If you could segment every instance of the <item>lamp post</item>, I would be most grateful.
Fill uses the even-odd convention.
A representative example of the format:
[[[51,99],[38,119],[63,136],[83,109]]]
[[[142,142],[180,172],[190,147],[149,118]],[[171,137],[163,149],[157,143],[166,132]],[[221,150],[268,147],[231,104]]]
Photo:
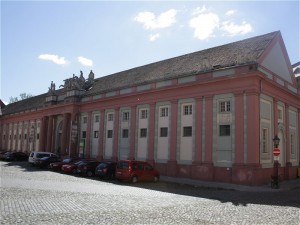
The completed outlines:
[[[279,137],[276,134],[274,138],[273,137],[274,148],[273,152],[274,156],[274,175],[272,176],[271,187],[274,188],[279,188],[279,183],[278,168],[279,164],[278,161],[278,157],[280,153],[280,150],[278,148],[280,141]]]

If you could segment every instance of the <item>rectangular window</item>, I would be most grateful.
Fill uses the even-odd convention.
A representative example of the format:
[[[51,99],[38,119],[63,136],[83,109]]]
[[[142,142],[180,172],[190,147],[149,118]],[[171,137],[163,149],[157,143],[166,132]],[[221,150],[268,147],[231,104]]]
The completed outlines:
[[[21,134],[19,134],[19,141],[21,138]]]
[[[27,138],[27,134],[25,134],[24,137],[25,141]]]
[[[223,112],[230,112],[231,110],[231,108],[230,101],[221,101],[219,104],[219,108],[220,110],[218,111]]]
[[[140,129],[140,137],[143,138],[147,137],[147,128],[144,128]]]
[[[99,136],[99,131],[94,131],[94,138],[98,138]]]
[[[290,136],[290,150],[291,154],[295,154],[295,136],[296,135],[292,134]]]
[[[183,137],[191,137],[192,135],[192,127],[190,126],[188,127],[183,127]]]
[[[170,108],[166,107],[162,107],[164,108],[161,108],[160,112],[160,116],[163,117],[168,117],[168,109]]]
[[[161,127],[160,130],[160,137],[168,137],[168,128],[166,127]]]
[[[129,136],[129,130],[127,129],[123,129],[122,132],[122,138],[128,138]]]
[[[113,130],[107,130],[107,138],[112,138],[113,136]]]
[[[186,115],[192,115],[192,105],[184,105],[183,110],[183,114]]]
[[[83,123],[86,124],[87,124],[87,117],[83,117]]]
[[[123,121],[129,121],[129,112],[123,112]]]
[[[269,140],[268,135],[268,130],[269,129],[265,128],[263,129],[262,130],[262,151],[263,153],[267,153],[268,151],[268,138]]]
[[[109,113],[107,116],[108,121],[113,121],[114,114],[113,113]]]
[[[97,124],[100,120],[100,116],[99,115],[95,115],[94,119]]]
[[[283,114],[281,109],[278,109],[278,119],[281,120],[283,119]]]
[[[141,114],[140,118],[143,119],[147,119],[148,117],[148,110],[147,109],[143,109],[142,111],[141,109]]]
[[[86,138],[86,131],[82,131],[82,138]]]
[[[219,128],[219,133],[220,131],[219,135],[222,136],[230,136],[230,125],[220,125]]]
[[[37,133],[37,140],[39,140],[39,133]]]

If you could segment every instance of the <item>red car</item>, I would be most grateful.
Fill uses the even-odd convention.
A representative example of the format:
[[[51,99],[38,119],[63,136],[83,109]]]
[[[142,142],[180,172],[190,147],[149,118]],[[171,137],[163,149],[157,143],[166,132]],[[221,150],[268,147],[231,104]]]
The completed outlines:
[[[152,181],[156,182],[158,181],[160,176],[158,171],[153,168],[149,163],[144,161],[128,160],[122,160],[117,163],[115,176],[117,180],[121,180],[130,181],[134,183],[138,181]]]
[[[55,162],[50,164],[50,168],[55,171],[61,171],[63,165],[69,165],[74,163],[80,160],[79,158],[67,158],[60,162]]]
[[[69,173],[76,174],[77,172],[78,165],[86,161],[87,160],[81,160],[77,161],[77,162],[65,165],[64,164],[61,168],[61,171],[65,173]]]

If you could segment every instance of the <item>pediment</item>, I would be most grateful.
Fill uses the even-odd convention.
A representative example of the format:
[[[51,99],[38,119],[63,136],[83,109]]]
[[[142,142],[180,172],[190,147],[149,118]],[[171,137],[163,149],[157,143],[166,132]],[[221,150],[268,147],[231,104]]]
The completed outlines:
[[[287,63],[285,55],[279,42],[278,40],[273,46],[268,53],[264,58],[261,63],[261,65],[277,75],[284,80],[290,83],[293,83],[292,76],[290,72],[290,65]]]

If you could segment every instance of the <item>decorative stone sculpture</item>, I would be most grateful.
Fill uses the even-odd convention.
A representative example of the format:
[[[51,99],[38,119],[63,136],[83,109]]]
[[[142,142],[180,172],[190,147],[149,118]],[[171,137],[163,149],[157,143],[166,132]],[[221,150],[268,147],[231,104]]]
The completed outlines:
[[[53,95],[55,95],[55,90],[56,92],[55,88],[55,84],[52,80],[51,83],[51,84],[49,88],[48,94]]]
[[[80,77],[79,77],[74,74],[72,78],[65,79],[64,81],[64,85],[60,85],[60,87],[66,88],[68,90],[87,90],[91,87],[94,82],[94,73],[91,71],[87,80],[84,78],[83,73],[84,72],[80,71]]]

